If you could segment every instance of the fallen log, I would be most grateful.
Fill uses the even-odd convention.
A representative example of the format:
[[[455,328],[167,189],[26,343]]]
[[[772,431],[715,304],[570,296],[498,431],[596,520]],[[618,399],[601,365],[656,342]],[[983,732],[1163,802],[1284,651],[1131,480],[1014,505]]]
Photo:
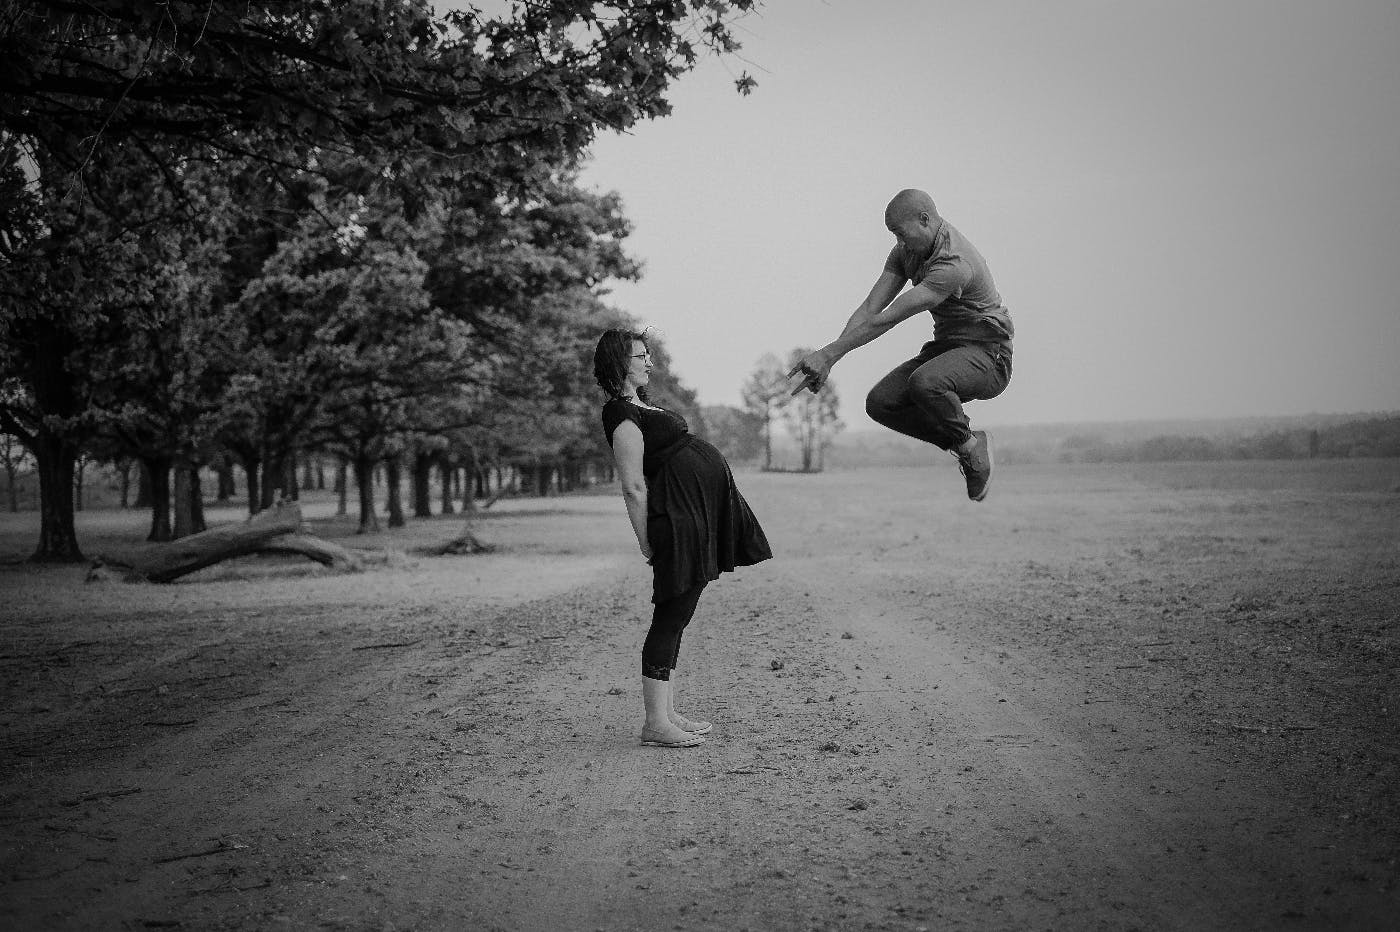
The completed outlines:
[[[353,572],[362,570],[364,561],[360,555],[342,546],[309,534],[299,532],[275,537],[260,546],[257,552],[264,553],[282,553],[302,555],[330,568],[342,571]]]
[[[366,563],[388,564],[391,554],[355,551],[303,531],[300,508],[295,502],[283,502],[239,524],[218,527],[168,543],[147,546],[128,562],[101,556],[93,561],[86,578],[87,582],[106,582],[119,578],[129,581],[167,582],[231,558],[263,553],[301,555],[337,571],[352,572],[362,570]]]
[[[297,533],[300,529],[302,518],[299,506],[292,502],[284,502],[253,516],[241,524],[221,526],[143,550],[129,564],[111,560],[102,561],[107,565],[121,566],[128,570],[128,579],[167,582],[230,558],[257,552],[275,538]]]

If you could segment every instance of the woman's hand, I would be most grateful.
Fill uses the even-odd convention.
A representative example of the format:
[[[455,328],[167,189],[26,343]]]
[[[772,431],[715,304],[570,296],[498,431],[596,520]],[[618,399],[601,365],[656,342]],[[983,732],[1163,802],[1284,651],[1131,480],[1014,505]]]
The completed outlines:
[[[640,549],[644,557],[647,564],[650,565],[653,559],[653,552],[648,542],[640,542]]]

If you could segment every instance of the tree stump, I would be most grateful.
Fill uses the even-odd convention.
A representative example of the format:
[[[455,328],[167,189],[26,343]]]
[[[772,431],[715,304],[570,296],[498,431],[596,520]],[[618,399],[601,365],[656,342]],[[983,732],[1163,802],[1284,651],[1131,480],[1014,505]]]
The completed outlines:
[[[495,549],[493,545],[484,542],[477,538],[468,522],[463,528],[459,535],[446,543],[423,549],[421,553],[431,556],[458,555],[467,555],[491,552]]]

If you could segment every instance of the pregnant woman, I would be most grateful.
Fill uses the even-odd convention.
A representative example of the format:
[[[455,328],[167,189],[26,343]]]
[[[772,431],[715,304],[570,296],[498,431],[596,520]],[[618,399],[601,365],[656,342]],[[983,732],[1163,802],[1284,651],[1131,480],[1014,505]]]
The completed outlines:
[[[682,633],[693,615],[703,588],[723,572],[767,560],[772,554],[762,528],[738,490],[727,462],[716,448],[690,433],[683,416],[650,404],[645,393],[653,364],[643,335],[613,328],[602,335],[595,352],[595,378],[609,398],[602,410],[603,429],[612,449],[628,515],[643,555],[653,570],[653,618],[642,649],[642,680],[646,719],[640,736],[644,745],[679,748],[699,745],[713,728],[709,722],[692,721],[675,711],[675,670]]]

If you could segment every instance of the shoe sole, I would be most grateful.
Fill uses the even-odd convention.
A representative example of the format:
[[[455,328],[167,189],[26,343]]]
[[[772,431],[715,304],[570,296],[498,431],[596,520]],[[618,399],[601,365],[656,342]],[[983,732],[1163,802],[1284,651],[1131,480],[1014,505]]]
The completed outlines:
[[[641,739],[642,746],[673,748],[686,748],[698,746],[705,743],[705,738],[699,735],[691,735],[693,740],[685,739],[675,741],[660,739],[650,739],[643,737]]]
[[[678,749],[696,747],[706,742],[701,737],[700,740],[692,741],[672,742],[652,740],[641,740],[642,746],[651,747],[657,747]]]
[[[975,502],[980,502],[985,499],[989,490],[991,478],[994,467],[994,462],[992,448],[989,435],[983,434],[987,444],[988,478],[981,491],[977,496],[971,499]]]

